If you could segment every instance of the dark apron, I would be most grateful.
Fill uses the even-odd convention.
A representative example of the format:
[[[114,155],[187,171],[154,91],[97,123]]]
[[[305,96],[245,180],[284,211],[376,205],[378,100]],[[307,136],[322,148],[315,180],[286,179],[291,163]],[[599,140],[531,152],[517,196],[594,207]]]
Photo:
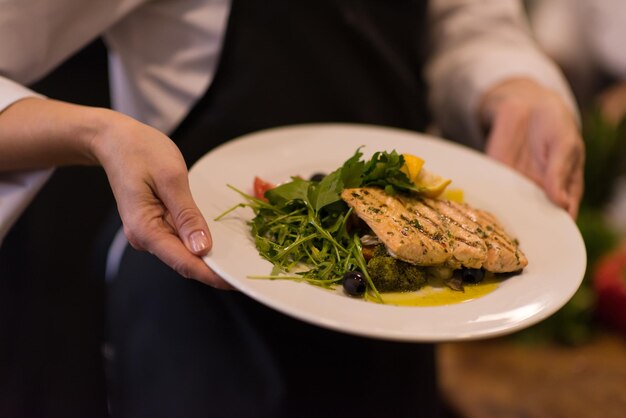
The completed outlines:
[[[236,292],[217,291],[199,283],[182,279],[151,255],[129,249],[123,258],[119,274],[111,292],[112,343],[115,348],[113,410],[118,416],[135,417],[425,417],[439,416],[433,346],[421,344],[393,343],[351,336],[312,326],[275,312]],[[239,135],[266,128],[299,123],[324,122],[368,123],[421,130],[429,120],[424,105],[425,89],[420,75],[423,59],[425,2],[405,0],[272,0],[234,0],[223,51],[214,82],[173,135],[190,165],[212,148]]]
[[[215,146],[246,133],[283,125],[317,122],[348,122],[384,125],[420,131],[424,129],[428,121],[425,99],[426,90],[421,75],[425,52],[425,14],[426,2],[413,0],[273,0],[235,1],[233,5],[221,59],[213,84],[172,136],[179,145],[190,165]]]

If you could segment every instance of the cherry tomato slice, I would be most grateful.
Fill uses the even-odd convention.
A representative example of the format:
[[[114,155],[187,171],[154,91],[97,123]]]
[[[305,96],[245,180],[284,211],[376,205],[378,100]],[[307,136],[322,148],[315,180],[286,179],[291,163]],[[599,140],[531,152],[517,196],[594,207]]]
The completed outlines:
[[[253,188],[254,190],[254,196],[259,199],[267,201],[267,200],[264,196],[266,191],[272,189],[276,186],[262,179],[255,175]]]

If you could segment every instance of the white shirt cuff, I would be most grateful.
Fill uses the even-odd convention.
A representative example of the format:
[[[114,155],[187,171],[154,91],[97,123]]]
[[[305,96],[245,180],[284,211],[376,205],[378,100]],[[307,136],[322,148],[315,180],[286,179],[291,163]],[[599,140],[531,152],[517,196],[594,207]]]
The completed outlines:
[[[438,83],[446,90],[436,92],[431,96],[439,125],[446,128],[445,135],[454,138],[468,138],[469,145],[481,149],[484,145],[484,137],[477,112],[483,95],[491,88],[508,79],[515,78],[529,78],[555,91],[566,101],[575,117],[579,119],[576,102],[560,70],[536,50],[531,49],[509,48],[494,44],[483,43],[469,46],[460,54],[455,57],[455,66],[463,67],[465,71],[456,72],[444,82]],[[431,70],[437,72],[436,67]]]
[[[12,80],[0,76],[0,112],[12,104],[21,99],[29,97],[45,97]]]

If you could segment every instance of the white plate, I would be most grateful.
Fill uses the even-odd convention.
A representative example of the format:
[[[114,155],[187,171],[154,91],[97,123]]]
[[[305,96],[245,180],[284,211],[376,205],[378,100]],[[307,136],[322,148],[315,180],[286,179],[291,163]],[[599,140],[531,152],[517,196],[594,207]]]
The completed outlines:
[[[254,133],[222,145],[199,160],[190,171],[191,192],[209,224],[215,246],[205,260],[208,265],[236,288],[267,306],[294,317],[324,327],[358,335],[392,340],[432,342],[473,339],[506,334],[534,324],[554,313],[571,298],[581,283],[586,266],[586,253],[580,233],[567,213],[551,204],[539,188],[513,171],[473,150],[436,138],[400,130],[362,125],[322,124],[285,127]],[[316,172],[330,172],[338,167],[362,145],[365,157],[382,150],[416,154],[426,160],[426,167],[453,180],[452,187],[463,188],[467,203],[493,212],[514,236],[518,237],[530,263],[522,274],[503,281],[496,290],[482,297],[464,303],[433,307],[403,307],[378,304],[351,298],[304,283],[282,280],[251,279],[247,276],[270,274],[272,265],[258,255],[245,222],[254,216],[249,208],[239,209],[216,223],[213,219],[243,199],[225,185],[230,184],[250,194],[255,175],[276,184],[296,175],[307,177]]]

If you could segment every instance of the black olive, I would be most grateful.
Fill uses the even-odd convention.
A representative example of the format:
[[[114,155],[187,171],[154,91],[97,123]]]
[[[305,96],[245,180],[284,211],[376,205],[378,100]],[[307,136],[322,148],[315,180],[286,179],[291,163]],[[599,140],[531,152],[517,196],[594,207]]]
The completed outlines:
[[[461,272],[461,277],[462,275],[463,282],[473,284],[478,283],[482,281],[484,277],[484,269],[468,268],[463,268]]]
[[[319,182],[325,177],[326,177],[326,174],[322,173],[315,173],[310,177],[310,181]]]
[[[353,296],[361,296],[365,294],[366,288],[366,283],[362,273],[359,271],[349,271],[344,274],[343,281],[343,286],[344,290],[348,295]]]

